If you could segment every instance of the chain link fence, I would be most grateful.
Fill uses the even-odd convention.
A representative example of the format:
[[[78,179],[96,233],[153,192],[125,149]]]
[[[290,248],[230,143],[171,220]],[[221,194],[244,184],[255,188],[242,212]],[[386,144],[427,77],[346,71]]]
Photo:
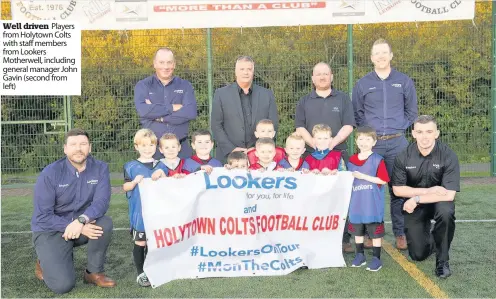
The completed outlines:
[[[281,120],[277,143],[283,144],[285,137],[294,130],[294,116],[296,104],[300,97],[310,92],[312,67],[319,61],[328,62],[333,69],[334,77],[333,88],[347,92],[360,77],[371,71],[370,48],[374,40],[381,37],[387,39],[393,47],[393,67],[411,76],[415,83],[419,101],[419,114],[434,114],[438,119],[441,132],[441,140],[448,143],[457,153],[462,164],[462,176],[489,176],[491,132],[491,3],[477,2],[475,21],[458,21],[427,23],[353,25],[353,81],[349,83],[347,25],[263,28],[211,29],[211,48],[207,47],[209,35],[205,29],[180,30],[86,31],[82,32],[82,95],[69,97],[1,97],[1,160],[2,184],[12,184],[32,180],[43,167],[63,156],[63,135],[69,128],[76,127],[86,129],[92,138],[92,151],[95,156],[108,162],[112,172],[122,172],[123,163],[136,157],[132,143],[134,134],[140,127],[133,99],[134,86],[141,79],[153,74],[152,57],[157,47],[168,46],[174,50],[177,62],[175,74],[193,83],[198,104],[198,118],[190,124],[190,131],[209,127],[209,101],[208,76],[212,76],[214,90],[234,81],[234,63],[238,55],[249,55],[255,58],[255,82],[274,91]],[[2,1],[2,19],[9,19],[10,3]],[[212,68],[207,67],[210,56]]]

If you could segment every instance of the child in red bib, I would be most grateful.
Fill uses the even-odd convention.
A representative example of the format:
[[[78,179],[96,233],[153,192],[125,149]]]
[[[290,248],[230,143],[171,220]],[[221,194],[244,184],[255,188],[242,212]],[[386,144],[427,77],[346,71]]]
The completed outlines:
[[[332,175],[337,173],[337,171],[346,171],[346,166],[344,161],[341,156],[341,152],[332,150],[329,149],[329,145],[332,139],[332,132],[330,127],[325,124],[318,124],[313,127],[312,133],[316,149],[313,153],[307,156],[305,160],[308,164],[311,172],[317,174]]]
[[[266,171],[277,170],[282,169],[274,160],[276,153],[274,140],[270,138],[261,138],[257,140],[255,147],[256,150],[255,153],[259,161],[255,164],[251,164],[249,168],[251,170],[257,170]]]
[[[257,139],[264,138],[269,138],[273,139],[276,133],[274,127],[273,122],[269,119],[261,119],[257,124],[254,134]],[[257,149],[252,148],[247,150],[247,154],[249,161],[250,165],[258,164],[258,158],[255,153]],[[276,146],[275,149],[275,154],[274,161],[277,163],[286,157],[286,153],[284,149]]]

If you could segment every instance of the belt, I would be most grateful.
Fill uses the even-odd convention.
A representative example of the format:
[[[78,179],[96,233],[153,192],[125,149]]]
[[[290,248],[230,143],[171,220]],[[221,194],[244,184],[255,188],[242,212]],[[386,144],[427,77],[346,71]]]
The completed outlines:
[[[386,135],[381,135],[376,138],[379,140],[387,140],[399,137],[403,135],[403,133],[396,133],[398,134]]]

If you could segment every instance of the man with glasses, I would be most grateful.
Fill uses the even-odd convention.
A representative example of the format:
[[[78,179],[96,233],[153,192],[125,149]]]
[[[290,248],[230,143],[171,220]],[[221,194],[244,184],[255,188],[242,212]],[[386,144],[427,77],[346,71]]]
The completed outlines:
[[[155,69],[155,74],[140,81],[136,84],[134,91],[134,100],[137,112],[140,117],[140,122],[143,128],[151,129],[155,134],[159,138],[166,133],[171,133],[175,134],[181,145],[180,158],[186,158],[192,156],[192,150],[187,139],[188,138],[189,122],[197,118],[197,102],[195,96],[194,90],[190,82],[173,75],[176,63],[173,52],[168,48],[164,48],[157,49],[153,61],[153,65]],[[157,148],[154,158],[159,159],[164,157]]]

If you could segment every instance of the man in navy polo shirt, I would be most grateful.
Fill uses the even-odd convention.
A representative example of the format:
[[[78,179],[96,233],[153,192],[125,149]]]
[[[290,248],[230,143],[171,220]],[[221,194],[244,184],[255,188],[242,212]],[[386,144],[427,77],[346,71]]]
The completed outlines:
[[[391,67],[391,62],[393,55],[390,44],[385,39],[380,39],[374,42],[371,52],[371,60],[374,65],[374,70],[366,75],[358,81],[353,89],[352,96],[355,118],[357,126],[369,126],[375,129],[377,134],[377,142],[372,151],[384,157],[389,176],[391,178],[395,156],[408,146],[408,142],[405,137],[405,130],[411,126],[417,117],[418,112],[416,91],[412,79]],[[395,195],[392,190],[392,186],[390,181],[389,190],[391,201],[390,207],[393,230],[396,240],[396,248],[406,251],[407,247],[404,229],[404,219],[402,214],[403,200]]]
[[[44,282],[54,293],[61,294],[71,291],[75,285],[76,281],[73,259],[73,248],[88,243],[87,254],[87,266],[83,276],[84,281],[102,287],[113,287],[117,284],[104,274],[104,265],[106,252],[111,240],[113,225],[111,218],[105,215],[108,209],[111,195],[109,170],[107,164],[90,156],[91,146],[88,134],[84,131],[79,129],[72,129],[66,135],[64,147],[65,157],[45,167],[37,179],[34,191],[34,208],[31,224],[34,245],[38,259],[35,270],[36,277]]]
[[[156,73],[140,81],[136,85],[134,91],[134,99],[136,110],[140,117],[140,122],[143,128],[151,129],[159,139],[166,133],[171,133],[175,134],[181,145],[180,158],[186,158],[192,156],[192,150],[188,141],[189,122],[197,118],[197,104],[194,91],[190,82],[173,75],[176,63],[173,52],[168,48],[163,47],[157,50],[154,57],[153,63]],[[156,159],[164,158],[158,149],[153,157]]]
[[[310,93],[302,97],[297,104],[295,115],[295,122],[296,132],[303,137],[306,143],[306,151],[305,156],[314,152],[315,148],[314,139],[310,133],[315,125],[320,124],[327,124],[331,128],[332,138],[329,147],[330,150],[336,150],[341,152],[344,162],[348,164],[348,157],[346,141],[349,135],[352,133],[355,126],[355,121],[353,111],[353,107],[348,95],[332,87],[333,75],[331,68],[327,63],[319,62],[314,66],[312,76],[312,81],[314,88]],[[350,235],[345,228],[343,236],[343,251],[348,252],[355,252],[350,242]]]
[[[349,97],[347,94],[333,88],[332,84],[333,80],[333,74],[331,68],[327,63],[319,62],[313,67],[312,80],[314,87],[310,93],[302,97],[297,104],[295,115],[295,122],[296,132],[304,138],[307,146],[307,151],[306,155],[311,154],[315,149],[314,140],[310,133],[315,125],[320,124],[326,124],[330,126],[332,133],[332,140],[329,146],[330,150],[337,150],[342,152],[342,156],[346,164],[348,161],[348,157],[346,140],[356,126],[353,111],[353,107]]]

